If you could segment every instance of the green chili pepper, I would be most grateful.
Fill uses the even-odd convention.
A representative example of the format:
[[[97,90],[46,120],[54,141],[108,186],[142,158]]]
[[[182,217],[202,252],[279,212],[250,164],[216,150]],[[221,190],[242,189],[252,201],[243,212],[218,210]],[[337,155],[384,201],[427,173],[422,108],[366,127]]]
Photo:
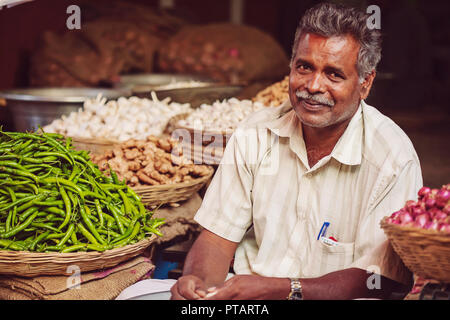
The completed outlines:
[[[47,232],[42,233],[37,237],[35,239],[29,246],[27,249],[31,251],[35,251],[34,250],[37,244],[46,238],[50,233],[50,231],[45,231]]]
[[[87,248],[87,244],[76,244],[65,248],[61,250],[61,253],[67,253],[75,251],[80,251],[81,249],[85,249]]]
[[[100,203],[98,199],[94,199],[94,201],[96,209],[97,214],[99,218],[100,227],[103,227],[104,223],[104,217],[102,209],[100,205]]]
[[[11,240],[4,239],[0,239],[0,246],[1,246],[6,249],[9,249],[17,251],[22,251],[26,249],[19,244]]]
[[[24,170],[14,169],[10,168],[6,166],[0,166],[0,171],[6,172],[10,174],[24,177],[29,178],[36,182],[36,183],[38,182],[38,178],[33,174],[29,172]]]
[[[26,210],[26,211],[19,215],[19,221],[23,221],[35,212],[38,211],[38,207],[31,207]]]
[[[93,244],[98,244],[98,242],[94,236],[80,223],[78,223],[77,226],[77,228],[87,240]]]
[[[134,228],[136,223],[140,223],[136,220],[138,220],[138,217],[135,217],[129,225],[127,229],[124,234],[120,235],[122,236],[116,237],[113,241],[112,239],[112,244],[117,243],[126,238],[129,237],[132,232]]]
[[[80,196],[84,201],[84,194],[83,192],[77,185],[70,181],[62,178],[52,177],[50,177],[40,180],[41,184],[42,183],[54,184],[55,183],[59,185],[61,184],[75,190]]]
[[[17,206],[34,199],[38,196],[34,195],[30,195],[32,196],[25,197],[17,200],[13,202],[6,206],[0,208],[1,211],[5,211],[15,206]]]
[[[69,157],[65,154],[61,152],[47,152],[43,151],[45,152],[38,152],[34,153],[34,156],[37,157],[48,157],[50,156],[59,158],[58,157],[65,159],[67,162],[71,163],[71,161]]]
[[[121,234],[124,234],[125,232],[125,230],[122,222],[120,218],[120,213],[117,208],[116,208],[112,205],[108,205],[108,208],[110,212],[112,212],[114,218]]]
[[[31,224],[32,227],[47,229],[55,232],[59,232],[59,229],[47,223],[33,222]]]
[[[0,238],[9,238],[14,235],[28,227],[33,221],[36,217],[38,213],[36,212],[32,214],[26,221],[12,229],[4,233],[0,234]]]
[[[82,205],[79,206],[81,216],[88,229],[92,234],[98,241],[98,242],[102,244],[106,244],[105,240],[100,236],[92,222],[86,212],[86,207]]]
[[[35,204],[35,202],[37,202],[43,199],[49,195],[50,194],[42,193],[44,194],[39,194],[33,197],[35,198],[23,204],[17,208],[17,211],[20,212],[29,208]]]
[[[71,202],[63,186],[60,186],[59,188],[61,196],[63,200],[65,207],[65,218],[63,222],[59,227],[60,231],[64,226],[66,226],[70,220],[71,216],[72,207],[71,206]]]
[[[59,241],[57,246],[61,248],[59,249],[63,249],[62,247],[70,238],[75,229],[75,225],[71,223],[67,229],[65,236]]]
[[[118,242],[114,245],[115,247],[120,246],[122,246],[128,244],[136,237],[139,232],[141,226],[140,223],[136,223],[134,226],[133,230],[129,236],[129,237],[126,238]]]

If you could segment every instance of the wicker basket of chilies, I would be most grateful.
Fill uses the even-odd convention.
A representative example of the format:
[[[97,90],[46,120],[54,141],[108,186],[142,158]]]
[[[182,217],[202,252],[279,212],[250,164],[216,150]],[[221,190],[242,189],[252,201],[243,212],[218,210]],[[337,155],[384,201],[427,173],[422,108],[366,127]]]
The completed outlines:
[[[76,266],[81,273],[96,270],[100,270],[113,267],[136,256],[143,254],[145,250],[151,248],[157,237],[155,234],[151,236],[133,244],[101,252],[95,251],[84,252],[62,253],[56,252],[52,253],[20,251],[16,251],[0,250],[0,274],[14,275],[18,276],[31,277],[47,275],[69,275],[73,274],[72,267]]]

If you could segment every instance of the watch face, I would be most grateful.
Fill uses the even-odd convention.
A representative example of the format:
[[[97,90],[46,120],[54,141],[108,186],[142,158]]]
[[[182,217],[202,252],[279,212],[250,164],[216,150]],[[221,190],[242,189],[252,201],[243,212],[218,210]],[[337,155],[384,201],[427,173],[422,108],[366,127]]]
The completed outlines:
[[[299,292],[294,292],[290,295],[289,300],[302,300],[302,294]]]

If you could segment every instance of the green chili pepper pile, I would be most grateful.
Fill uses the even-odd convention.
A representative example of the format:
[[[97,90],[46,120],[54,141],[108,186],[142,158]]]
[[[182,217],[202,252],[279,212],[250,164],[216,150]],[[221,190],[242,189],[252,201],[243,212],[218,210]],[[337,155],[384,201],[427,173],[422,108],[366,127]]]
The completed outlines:
[[[157,228],[164,223],[163,219],[152,218],[153,211],[147,211],[137,194],[126,185],[125,181],[119,181],[114,171],[110,171],[111,177],[105,176],[96,165],[91,162],[87,151],[75,151],[70,140],[58,134],[39,132],[34,133],[4,132],[0,129],[0,250],[19,250],[47,252],[103,251],[135,243],[152,234],[162,235]]]

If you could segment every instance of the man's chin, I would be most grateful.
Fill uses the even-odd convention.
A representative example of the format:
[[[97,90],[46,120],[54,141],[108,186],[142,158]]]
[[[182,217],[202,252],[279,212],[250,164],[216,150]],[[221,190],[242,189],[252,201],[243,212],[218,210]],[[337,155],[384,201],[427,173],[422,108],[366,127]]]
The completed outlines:
[[[321,114],[312,114],[309,112],[304,110],[303,111],[301,107],[294,107],[294,109],[298,118],[303,125],[310,127],[318,128],[322,128],[326,127],[330,125],[330,121],[329,120],[325,115]]]

